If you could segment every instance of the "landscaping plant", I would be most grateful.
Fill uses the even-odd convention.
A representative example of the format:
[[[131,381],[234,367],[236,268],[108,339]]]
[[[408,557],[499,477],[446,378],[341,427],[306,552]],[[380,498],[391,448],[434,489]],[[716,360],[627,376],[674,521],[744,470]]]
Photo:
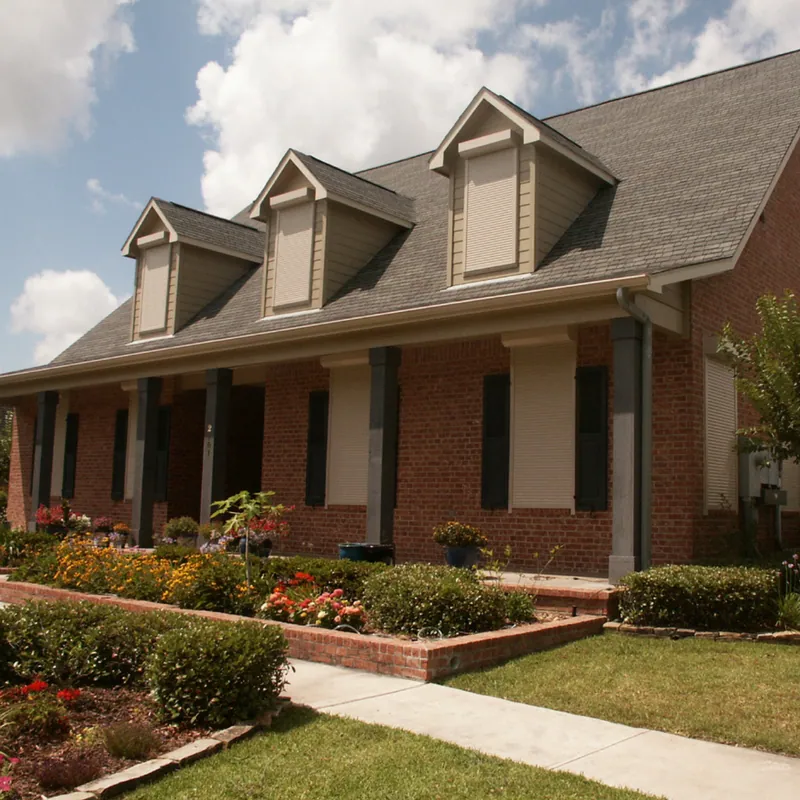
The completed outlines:
[[[185,545],[192,544],[198,536],[200,527],[198,522],[191,517],[186,516],[169,519],[164,527],[161,539],[161,543],[166,544],[181,544]]]
[[[436,543],[443,546],[458,547],[473,547],[482,548],[487,545],[488,539],[477,527],[456,521],[450,521],[437,525],[434,529],[433,538]]]
[[[249,615],[253,613],[255,601],[245,582],[245,571],[242,563],[237,559],[232,559],[222,554],[204,553],[196,553],[173,570],[165,588],[163,596],[164,601],[188,609],[217,611],[236,614],[244,613]]]
[[[139,761],[147,759],[159,746],[159,739],[150,726],[141,723],[121,721],[105,726],[100,731],[100,737],[106,749],[112,756]]]
[[[179,723],[204,724],[219,728],[243,720],[254,719],[273,708],[285,684],[287,643],[279,626],[266,626],[253,622],[224,623],[201,620],[188,627],[166,633],[159,640],[147,663],[146,678],[164,720]]]
[[[93,781],[101,775],[103,769],[102,762],[97,753],[89,749],[83,748],[76,748],[68,751],[59,757],[45,758],[38,763],[35,770],[35,775],[41,787],[47,791],[70,790],[80,785]]]

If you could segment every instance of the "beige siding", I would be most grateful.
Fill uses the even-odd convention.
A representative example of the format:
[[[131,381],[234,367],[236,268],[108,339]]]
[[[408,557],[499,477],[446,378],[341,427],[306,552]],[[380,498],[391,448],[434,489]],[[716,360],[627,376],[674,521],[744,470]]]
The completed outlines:
[[[705,358],[705,440],[706,474],[705,501],[707,509],[737,507],[737,481],[738,467],[736,451],[737,405],[734,375],[732,368],[712,358]]]
[[[512,351],[512,393],[511,502],[513,507],[574,509],[574,437],[575,415],[574,383],[576,359],[575,344],[571,343],[531,347],[515,347]]]
[[[787,503],[783,510],[790,511],[800,511],[800,465],[792,461],[784,461],[782,467],[782,475],[781,486],[787,493]]]
[[[536,167],[536,192],[535,196],[536,216],[536,264],[540,263],[550,251],[573,222],[587,206],[599,188],[599,181],[564,158],[544,148],[539,148],[537,152]]]
[[[58,407],[57,405],[54,439],[53,458],[51,474],[51,496],[61,496],[63,481],[63,470],[65,453],[66,419],[69,412],[69,392],[59,392]]]
[[[187,245],[180,245],[178,257],[178,274],[176,320],[176,329],[180,329],[193,317],[246,273],[249,268],[248,263],[240,259]]]
[[[352,366],[330,369],[330,392],[327,505],[367,505],[367,480],[369,453],[370,370],[368,366]]]
[[[313,250],[311,269],[311,287],[310,302],[291,307],[291,311],[320,307],[322,303],[322,285],[325,235],[327,211],[327,201],[316,202],[314,227]],[[279,211],[275,210],[271,212],[267,235],[266,258],[267,267],[265,276],[264,297],[264,314],[269,315],[281,312],[274,307],[275,289],[277,242]]]
[[[398,230],[393,224],[337,203],[330,203],[328,207],[327,234],[327,241],[325,249],[324,282],[324,300],[328,300],[349,280],[360,270],[369,263],[374,256],[389,243]]]
[[[142,305],[143,283],[142,277],[143,257],[137,258],[136,282],[134,296],[133,323],[133,339],[142,339],[174,333],[177,291],[178,248],[172,245],[165,245],[171,248],[167,304],[166,327],[160,330],[146,331],[140,331],[140,326]]]

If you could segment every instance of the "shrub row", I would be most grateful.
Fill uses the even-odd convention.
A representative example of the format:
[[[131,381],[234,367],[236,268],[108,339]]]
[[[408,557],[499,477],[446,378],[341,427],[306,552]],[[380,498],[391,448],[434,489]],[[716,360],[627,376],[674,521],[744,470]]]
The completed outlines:
[[[684,565],[658,567],[642,572],[629,574],[620,583],[625,589],[620,598],[620,612],[624,620],[633,624],[664,627],[680,627],[704,630],[755,631],[772,628],[776,625],[779,583],[777,571],[753,567],[712,567]]]
[[[30,533],[5,527],[0,524],[0,567],[16,566],[45,552],[50,551],[57,545],[58,539],[53,535],[42,532]]]
[[[217,726],[256,717],[273,706],[284,685],[287,645],[280,628],[249,622],[221,622],[192,618],[170,612],[136,613],[115,607],[88,603],[57,603],[35,602],[10,607],[0,612],[0,677],[6,683],[20,683],[38,676],[52,683],[74,686],[147,686],[155,698],[163,720]]]

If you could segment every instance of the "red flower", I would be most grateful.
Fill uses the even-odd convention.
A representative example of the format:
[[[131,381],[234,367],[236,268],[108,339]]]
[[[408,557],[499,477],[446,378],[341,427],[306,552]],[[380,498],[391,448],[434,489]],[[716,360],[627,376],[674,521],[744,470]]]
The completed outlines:
[[[57,698],[61,700],[65,703],[72,703],[80,697],[81,693],[80,689],[64,689],[57,692]]]
[[[30,684],[23,688],[24,694],[31,693],[41,692],[46,690],[50,687],[45,681],[38,679]]]

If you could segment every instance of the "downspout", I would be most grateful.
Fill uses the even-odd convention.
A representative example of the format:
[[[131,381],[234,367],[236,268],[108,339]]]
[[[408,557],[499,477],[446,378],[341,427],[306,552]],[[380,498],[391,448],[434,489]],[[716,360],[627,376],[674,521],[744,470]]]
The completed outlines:
[[[650,567],[652,550],[651,543],[652,490],[652,416],[653,374],[652,370],[653,342],[652,322],[649,316],[631,300],[629,288],[618,288],[616,294],[618,306],[643,325],[643,332],[641,375],[641,411],[642,415],[641,450],[640,547],[639,569],[644,570]]]

